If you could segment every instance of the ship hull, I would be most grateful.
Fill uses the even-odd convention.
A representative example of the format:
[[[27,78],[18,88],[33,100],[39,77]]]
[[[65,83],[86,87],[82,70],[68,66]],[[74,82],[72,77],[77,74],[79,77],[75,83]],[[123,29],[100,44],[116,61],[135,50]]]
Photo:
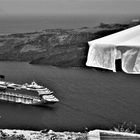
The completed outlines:
[[[30,105],[39,106],[43,106],[56,103],[55,101],[48,101],[41,99],[38,97],[31,96],[27,95],[17,94],[18,93],[13,94],[15,93],[0,92],[0,101],[6,102],[19,104]]]
[[[18,102],[11,101],[7,100],[4,100],[0,99],[0,103],[4,103],[13,104],[25,105],[30,106],[47,106],[55,104],[57,102],[51,102],[41,103],[43,102],[29,104]]]

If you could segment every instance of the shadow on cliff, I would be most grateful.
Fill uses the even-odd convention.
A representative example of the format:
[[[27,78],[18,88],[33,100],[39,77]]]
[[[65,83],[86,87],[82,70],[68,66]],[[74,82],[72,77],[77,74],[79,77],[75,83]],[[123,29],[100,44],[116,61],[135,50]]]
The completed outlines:
[[[77,46],[77,47],[73,49],[73,48],[68,50],[66,49],[61,52],[59,50],[58,53],[50,55],[45,57],[41,57],[30,62],[30,64],[40,64],[45,65],[43,64],[50,65],[64,67],[85,67],[86,65],[85,66],[87,59],[87,58],[89,47],[88,43],[80,43],[75,45]]]

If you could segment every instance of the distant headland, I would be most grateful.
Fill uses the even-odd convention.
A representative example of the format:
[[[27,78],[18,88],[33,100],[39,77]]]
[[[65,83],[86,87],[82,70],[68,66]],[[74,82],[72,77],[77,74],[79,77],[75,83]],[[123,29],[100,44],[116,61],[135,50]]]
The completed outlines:
[[[87,42],[91,40],[95,39],[114,33],[128,28],[136,25],[140,24],[140,20],[132,20],[132,22],[125,24],[110,24],[100,23],[100,25],[95,27],[85,27],[74,29],[48,29],[37,32],[25,33],[21,33],[6,35],[0,35],[0,61],[23,61],[28,62],[31,64],[54,65],[52,66],[74,67],[85,66],[85,64],[87,57],[88,49],[89,47]]]

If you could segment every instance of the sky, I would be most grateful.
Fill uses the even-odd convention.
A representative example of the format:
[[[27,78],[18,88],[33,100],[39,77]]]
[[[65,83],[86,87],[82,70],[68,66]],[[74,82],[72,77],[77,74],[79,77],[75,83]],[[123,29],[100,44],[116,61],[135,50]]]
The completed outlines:
[[[96,14],[102,15],[106,14],[107,15],[112,14],[110,15],[117,14],[132,15],[139,14],[140,12],[140,0],[0,0],[0,15],[3,16],[26,16],[30,15],[34,16],[47,15],[92,15]]]

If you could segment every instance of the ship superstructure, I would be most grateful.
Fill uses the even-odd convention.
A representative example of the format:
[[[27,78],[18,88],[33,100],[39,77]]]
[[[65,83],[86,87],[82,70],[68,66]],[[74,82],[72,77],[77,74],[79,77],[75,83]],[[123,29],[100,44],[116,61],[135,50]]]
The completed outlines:
[[[49,89],[39,85],[35,82],[34,81],[30,84],[26,84],[28,83],[22,85],[8,82],[4,81],[0,81],[0,100],[13,102],[18,103],[28,104],[33,105],[39,105],[50,104],[55,103],[59,101],[53,94],[53,91],[50,91]]]

